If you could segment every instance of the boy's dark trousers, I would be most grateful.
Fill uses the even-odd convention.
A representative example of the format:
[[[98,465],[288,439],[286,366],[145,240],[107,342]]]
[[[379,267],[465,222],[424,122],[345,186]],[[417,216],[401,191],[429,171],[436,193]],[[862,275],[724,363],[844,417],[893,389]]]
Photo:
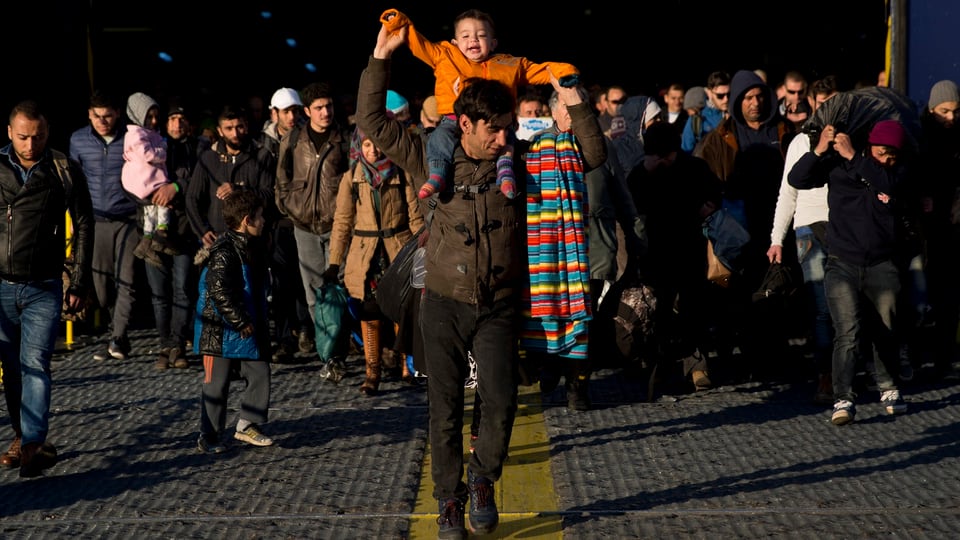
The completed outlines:
[[[267,360],[231,359],[203,354],[204,379],[202,387],[201,430],[202,435],[215,435],[220,439],[225,428],[231,367],[232,362],[239,362],[241,378],[247,381],[241,400],[240,417],[256,424],[266,423],[270,396],[270,366]]]

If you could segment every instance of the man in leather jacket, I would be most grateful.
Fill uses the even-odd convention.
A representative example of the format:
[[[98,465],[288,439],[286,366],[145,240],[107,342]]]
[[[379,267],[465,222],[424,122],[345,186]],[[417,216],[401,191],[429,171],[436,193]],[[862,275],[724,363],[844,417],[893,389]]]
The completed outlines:
[[[79,164],[68,160],[64,154],[46,148],[48,133],[47,120],[35,102],[23,101],[12,109],[7,133],[12,142],[0,150],[0,203],[6,208],[7,218],[0,221],[0,307],[0,354],[4,375],[6,404],[16,437],[7,452],[0,457],[0,465],[7,468],[20,467],[20,477],[35,477],[56,463],[56,449],[47,441],[51,386],[50,363],[59,329],[61,309],[80,311],[89,285],[94,220],[89,190]],[[62,277],[66,250],[64,226],[64,211],[69,212],[73,227],[73,253],[75,265],[69,288],[64,294]]]

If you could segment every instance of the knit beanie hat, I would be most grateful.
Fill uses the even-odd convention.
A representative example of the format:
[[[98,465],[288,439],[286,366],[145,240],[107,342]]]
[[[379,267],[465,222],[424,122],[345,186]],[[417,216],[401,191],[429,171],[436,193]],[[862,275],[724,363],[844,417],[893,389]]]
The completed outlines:
[[[688,109],[695,108],[699,110],[704,108],[706,104],[706,96],[704,87],[700,86],[694,86],[687,90],[684,96],[683,108]]]
[[[393,90],[387,90],[386,109],[395,115],[397,115],[409,109],[408,101],[402,96]]]
[[[942,80],[934,84],[931,89],[928,104],[929,108],[932,109],[944,102],[960,102],[960,93],[956,84],[950,80]]]
[[[151,97],[141,92],[137,92],[129,96],[127,101],[126,114],[130,120],[139,126],[143,127],[147,113],[153,106],[159,108],[158,103]]]
[[[435,95],[431,95],[424,99],[422,106],[422,111],[426,114],[427,118],[432,120],[440,118],[438,111],[437,99]]]
[[[868,142],[873,145],[881,145],[891,147],[901,151],[906,137],[905,130],[898,120],[883,120],[874,125],[868,137]]]
[[[183,103],[180,98],[174,97],[169,100],[168,104],[167,113],[167,117],[178,115],[187,116],[187,113]]]

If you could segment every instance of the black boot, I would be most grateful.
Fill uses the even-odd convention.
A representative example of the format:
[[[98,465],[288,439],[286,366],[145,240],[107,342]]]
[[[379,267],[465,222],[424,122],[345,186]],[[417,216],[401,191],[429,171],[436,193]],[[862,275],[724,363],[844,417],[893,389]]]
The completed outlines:
[[[570,361],[570,366],[565,377],[568,403],[568,408],[577,411],[585,411],[590,410],[591,404],[589,393],[589,386],[590,370],[585,361]]]

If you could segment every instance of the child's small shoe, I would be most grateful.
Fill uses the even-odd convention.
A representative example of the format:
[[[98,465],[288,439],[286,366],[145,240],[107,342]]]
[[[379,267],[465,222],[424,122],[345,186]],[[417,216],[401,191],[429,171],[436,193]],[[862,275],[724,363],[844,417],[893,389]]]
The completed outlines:
[[[163,261],[159,255],[160,253],[151,247],[147,249],[145,256],[141,257],[146,263],[158,268],[164,268],[165,266]]]
[[[428,180],[421,188],[418,193],[418,197],[421,199],[425,199],[431,197],[435,192],[439,191],[439,186],[437,182],[433,180]]]
[[[503,179],[500,186],[500,191],[509,199],[513,199],[517,196],[516,183],[513,179]]]
[[[134,250],[134,255],[138,258],[145,259],[152,250],[153,236],[152,234],[145,234],[138,243]]]
[[[155,232],[151,246],[151,250],[173,256],[179,254],[179,252],[170,240],[167,230],[159,230]]]
[[[497,161],[497,184],[502,194],[511,199],[515,198],[517,187],[516,180],[513,171],[512,148],[509,153],[506,153],[500,156]]]

